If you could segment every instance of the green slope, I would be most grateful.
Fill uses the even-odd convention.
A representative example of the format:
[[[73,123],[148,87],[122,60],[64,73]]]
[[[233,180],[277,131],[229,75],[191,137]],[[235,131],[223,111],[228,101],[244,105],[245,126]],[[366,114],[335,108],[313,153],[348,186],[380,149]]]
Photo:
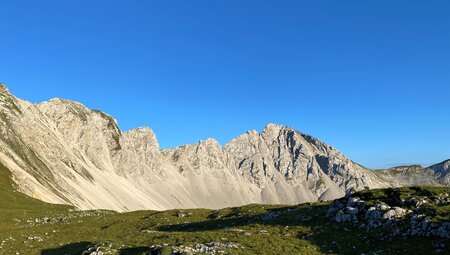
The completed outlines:
[[[449,240],[422,237],[412,238],[398,238],[390,241],[380,240],[380,232],[363,230],[344,224],[333,223],[324,217],[329,203],[318,203],[295,206],[274,206],[252,205],[236,208],[229,208],[215,211],[202,209],[180,211],[176,210],[162,212],[142,211],[121,214],[108,211],[77,211],[68,206],[52,205],[41,202],[14,191],[6,168],[0,167],[0,254],[40,254],[44,255],[61,254],[86,254],[89,248],[98,247],[106,254],[148,254],[152,245],[158,245],[162,254],[169,254],[172,246],[192,246],[214,242],[224,244],[231,243],[238,246],[221,249],[228,254],[384,254],[429,254]],[[405,188],[397,191],[406,196],[419,192],[426,195],[442,192],[448,192],[448,188],[431,188],[411,189]],[[383,190],[363,191],[360,195],[368,201],[388,200],[390,195]],[[439,220],[449,220],[447,208],[436,208],[442,211],[437,215]],[[443,253],[450,252],[448,245],[441,249]]]
[[[3,231],[6,228],[12,227],[11,222],[7,219],[16,218],[24,218],[42,215],[52,215],[65,212],[73,208],[69,206],[55,205],[45,203],[27,196],[14,190],[13,184],[10,178],[10,173],[4,166],[0,164],[0,220],[0,227]]]

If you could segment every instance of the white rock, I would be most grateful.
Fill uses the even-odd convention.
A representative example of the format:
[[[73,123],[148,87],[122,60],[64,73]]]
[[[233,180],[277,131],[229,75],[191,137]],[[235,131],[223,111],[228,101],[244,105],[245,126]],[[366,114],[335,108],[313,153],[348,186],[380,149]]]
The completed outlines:
[[[147,209],[161,210],[177,208],[221,208],[254,203],[277,204],[294,204],[313,201],[334,199],[345,195],[345,191],[350,189],[379,188],[398,185],[381,173],[375,173],[355,163],[337,150],[315,138],[284,126],[269,124],[261,133],[250,131],[234,139],[222,147],[216,140],[212,139],[171,149],[160,150],[155,134],[150,128],[139,128],[125,132],[121,131],[113,118],[105,113],[91,110],[79,103],[56,98],[40,104],[33,104],[15,97],[1,84],[0,89],[0,162],[12,172],[13,178],[21,192],[46,202],[72,204],[82,209],[110,209],[120,211]]]

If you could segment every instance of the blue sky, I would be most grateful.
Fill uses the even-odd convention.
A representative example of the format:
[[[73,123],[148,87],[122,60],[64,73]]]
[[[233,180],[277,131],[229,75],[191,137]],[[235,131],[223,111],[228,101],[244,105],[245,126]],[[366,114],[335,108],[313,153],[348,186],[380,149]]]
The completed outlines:
[[[100,109],[116,117],[123,131],[145,125],[153,128],[163,149],[215,136],[223,144],[249,129],[261,130],[269,122],[284,124],[317,137],[334,146],[359,163],[374,168],[413,163],[431,164],[450,158],[450,0],[420,1],[409,0],[345,1],[192,1],[186,0],[170,1],[27,1],[0,1],[2,17],[0,24],[0,79],[17,96],[33,102],[45,101],[55,96],[79,101],[91,108]]]

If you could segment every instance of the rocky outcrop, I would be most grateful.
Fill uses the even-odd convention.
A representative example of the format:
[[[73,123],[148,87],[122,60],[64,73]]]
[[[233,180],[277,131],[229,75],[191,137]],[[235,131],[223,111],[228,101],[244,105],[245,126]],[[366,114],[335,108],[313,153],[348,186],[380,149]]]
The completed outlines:
[[[326,216],[333,221],[340,223],[350,224],[365,230],[378,229],[384,230],[382,235],[387,238],[391,238],[397,236],[434,236],[444,238],[450,238],[450,222],[436,220],[436,207],[446,206],[450,204],[450,197],[449,193],[442,193],[435,197],[431,198],[424,196],[416,196],[405,199],[400,199],[396,200],[396,192],[392,192],[392,200],[388,203],[381,201],[364,201],[356,195],[334,200],[327,211]]]
[[[203,243],[192,245],[175,245],[170,247],[166,246],[157,245],[150,247],[150,251],[145,254],[152,255],[156,255],[169,254],[173,255],[182,254],[190,255],[199,254],[226,254],[225,250],[237,250],[242,248],[238,245],[230,242],[222,243],[224,242],[211,242],[204,244]]]
[[[173,149],[160,150],[155,134],[150,128],[144,127],[124,132],[120,130],[114,118],[100,111],[89,109],[80,103],[61,99],[35,104],[14,97],[5,86],[0,85],[0,163],[10,170],[17,189],[28,195],[52,203],[72,204],[82,209],[111,209],[119,211],[150,209],[195,208],[199,207],[218,208],[254,203],[293,204],[338,198],[353,190],[388,187],[417,182],[414,178],[407,182],[397,175],[369,170],[355,163],[334,148],[313,137],[281,125],[269,124],[262,132],[250,131],[234,139],[222,147],[216,140],[210,139],[194,144],[181,146]],[[427,170],[431,177],[427,183],[433,184],[445,179],[444,172],[449,169],[444,166],[443,170]]]

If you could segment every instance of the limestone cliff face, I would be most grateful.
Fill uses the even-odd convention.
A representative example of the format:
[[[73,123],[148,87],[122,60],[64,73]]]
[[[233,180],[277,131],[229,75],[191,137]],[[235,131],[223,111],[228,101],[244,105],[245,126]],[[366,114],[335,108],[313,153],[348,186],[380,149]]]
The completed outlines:
[[[38,104],[32,104],[15,97],[1,84],[0,89],[0,162],[10,170],[18,190],[36,198],[49,202],[71,204],[83,209],[111,209],[121,211],[144,209],[199,208],[217,208],[254,203],[273,203],[290,204],[336,198],[344,195],[347,190],[414,184],[414,178],[405,181],[404,175],[371,171],[353,162],[340,152],[315,138],[284,126],[269,124],[262,132],[250,131],[229,142],[223,148],[214,138],[190,145],[186,145],[171,149],[160,150],[155,134],[150,128],[144,127],[122,132],[113,118],[103,112],[89,109],[77,102],[55,99]],[[449,164],[444,162],[427,170],[431,177],[427,183],[437,184],[448,183]]]
[[[440,163],[429,167],[429,169],[431,169],[437,175],[440,182],[447,186],[450,185],[450,160],[446,160],[446,161]]]
[[[327,198],[343,195],[345,191],[352,189],[360,190],[366,188],[384,187],[385,185],[370,171],[354,163],[337,150],[313,137],[299,132],[287,127],[273,124],[269,124],[260,135],[257,131],[250,131],[226,144],[224,149],[234,160],[236,169],[248,180],[262,187],[272,183],[284,183],[290,187],[306,188],[311,192],[310,197]]]

